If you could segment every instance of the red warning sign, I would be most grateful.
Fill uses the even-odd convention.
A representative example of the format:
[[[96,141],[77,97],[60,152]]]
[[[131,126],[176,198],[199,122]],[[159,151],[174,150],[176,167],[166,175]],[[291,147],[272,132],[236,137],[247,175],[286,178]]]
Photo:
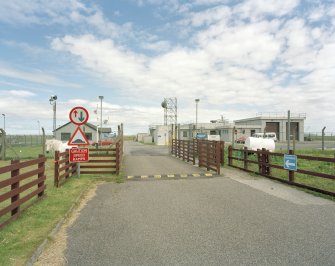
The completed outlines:
[[[71,148],[70,151],[70,156],[69,158],[70,162],[88,162],[89,160],[89,149],[87,148]]]
[[[74,133],[71,137],[69,141],[68,140],[68,145],[71,146],[87,145],[91,145],[90,144],[88,140],[85,135],[85,133],[80,129],[82,128],[78,127],[77,128]]]

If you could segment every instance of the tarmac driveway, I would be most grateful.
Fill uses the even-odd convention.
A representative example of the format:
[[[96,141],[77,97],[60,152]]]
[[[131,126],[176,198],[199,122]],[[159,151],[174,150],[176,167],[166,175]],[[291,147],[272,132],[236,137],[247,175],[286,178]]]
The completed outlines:
[[[264,182],[234,169],[223,170],[223,176],[205,179],[151,180],[153,181],[126,182],[121,184],[109,183],[99,186],[95,196],[81,212],[80,216],[68,230],[67,247],[64,255],[68,265],[217,265],[335,265],[335,206],[334,202],[318,198],[300,191],[280,185],[280,189],[273,181]],[[150,174],[202,171],[197,168],[169,156],[167,149],[127,142],[125,150],[126,174]]]

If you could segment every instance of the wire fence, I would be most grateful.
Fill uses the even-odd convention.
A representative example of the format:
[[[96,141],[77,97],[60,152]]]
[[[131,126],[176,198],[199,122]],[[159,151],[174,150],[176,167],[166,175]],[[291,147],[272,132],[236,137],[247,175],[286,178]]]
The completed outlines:
[[[304,136],[304,140],[307,141],[322,140],[322,132],[305,132]],[[325,132],[324,135],[324,140],[327,141],[335,141],[335,132]]]
[[[43,141],[43,136],[41,135],[6,135],[6,144],[12,146],[32,146],[41,145]],[[45,135],[46,139],[51,139],[54,137],[51,135]]]

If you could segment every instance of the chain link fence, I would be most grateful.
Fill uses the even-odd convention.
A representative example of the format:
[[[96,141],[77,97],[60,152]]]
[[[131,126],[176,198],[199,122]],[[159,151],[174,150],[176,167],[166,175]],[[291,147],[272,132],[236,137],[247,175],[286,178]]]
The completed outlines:
[[[311,141],[322,140],[322,132],[305,132],[304,137],[304,141]],[[326,141],[335,141],[335,132],[325,132],[324,139]]]

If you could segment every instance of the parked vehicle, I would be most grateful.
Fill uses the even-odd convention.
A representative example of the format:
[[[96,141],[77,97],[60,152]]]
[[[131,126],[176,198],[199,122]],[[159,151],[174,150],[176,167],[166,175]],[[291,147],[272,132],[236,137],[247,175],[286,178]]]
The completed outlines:
[[[91,144],[95,146],[97,145],[99,146],[103,146],[112,145],[114,143],[112,139],[102,139],[104,140],[99,140],[97,143],[96,141]]]
[[[246,140],[247,137],[246,136],[242,136],[238,138],[234,141],[237,143],[241,143],[244,144]]]

